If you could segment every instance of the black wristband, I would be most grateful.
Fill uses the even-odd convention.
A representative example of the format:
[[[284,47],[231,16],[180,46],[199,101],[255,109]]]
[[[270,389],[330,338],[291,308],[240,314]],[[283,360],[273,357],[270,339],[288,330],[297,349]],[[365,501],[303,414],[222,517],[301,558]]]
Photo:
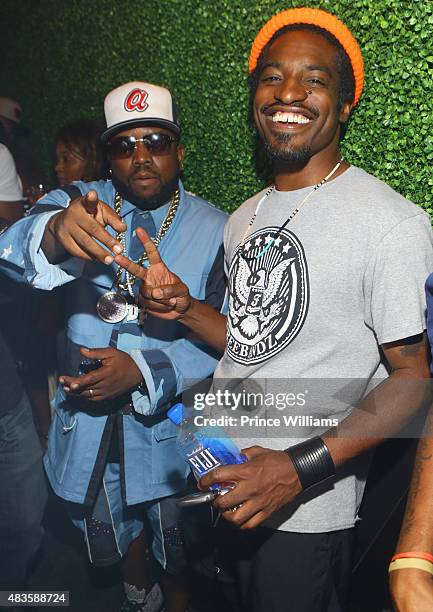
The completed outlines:
[[[302,486],[304,490],[317,484],[335,475],[335,466],[330,453],[326,445],[319,436],[291,447],[285,450],[292,460]]]

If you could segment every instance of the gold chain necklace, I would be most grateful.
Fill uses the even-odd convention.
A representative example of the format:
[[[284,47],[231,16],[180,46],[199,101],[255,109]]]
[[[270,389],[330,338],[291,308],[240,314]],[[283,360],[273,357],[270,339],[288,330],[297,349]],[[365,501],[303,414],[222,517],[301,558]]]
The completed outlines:
[[[156,247],[158,246],[170,227],[178,208],[180,197],[179,188],[173,194],[169,209],[155,238],[152,239]],[[125,271],[125,283],[121,282],[123,270],[119,265],[116,275],[115,285],[118,290],[127,291],[132,298],[133,294],[132,288],[136,279],[129,272]],[[119,217],[123,201],[120,194],[116,191],[114,205],[114,209]],[[126,251],[126,232],[117,232],[116,238],[122,245],[124,254]],[[147,253],[144,251],[137,263],[138,265],[143,266],[144,262],[148,259]]]
[[[136,279],[129,272],[125,271],[125,281],[122,282],[123,269],[118,265],[115,282],[115,289],[104,294],[99,298],[96,307],[97,312],[100,318],[106,322],[114,324],[119,322],[126,318],[128,320],[134,320],[140,317],[140,311],[136,303],[131,303],[120,291],[127,291],[130,297],[134,299],[133,286]],[[180,197],[179,188],[173,194],[169,209],[156,236],[153,240],[155,247],[159,245],[162,239],[168,231],[175,217],[179,205]],[[115,195],[114,208],[115,212],[120,216],[123,199],[117,191]],[[123,249],[123,253],[126,253],[126,232],[116,232],[116,238],[122,245]],[[148,258],[145,250],[136,264],[142,266]]]

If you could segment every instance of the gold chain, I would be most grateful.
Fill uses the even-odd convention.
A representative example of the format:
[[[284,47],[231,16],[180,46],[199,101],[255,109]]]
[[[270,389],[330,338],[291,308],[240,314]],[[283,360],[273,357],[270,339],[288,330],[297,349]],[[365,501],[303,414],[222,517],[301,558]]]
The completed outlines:
[[[153,241],[157,247],[169,229],[173,221],[177,211],[180,199],[180,193],[178,188],[173,194],[169,209],[156,236]],[[125,283],[121,282],[123,270],[119,265],[117,272],[115,284],[117,290],[128,291],[132,298],[133,294],[132,288],[136,279],[125,270]],[[114,208],[115,212],[120,216],[123,199],[117,191],[115,195]],[[122,245],[124,254],[126,252],[126,239],[125,232],[116,232],[116,238]],[[144,251],[137,263],[138,265],[143,266],[144,262],[148,259],[147,253]]]

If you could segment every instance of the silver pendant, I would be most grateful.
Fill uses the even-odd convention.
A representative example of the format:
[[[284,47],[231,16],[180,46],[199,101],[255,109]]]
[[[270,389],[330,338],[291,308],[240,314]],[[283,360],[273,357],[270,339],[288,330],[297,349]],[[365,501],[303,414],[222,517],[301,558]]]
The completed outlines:
[[[96,307],[97,312],[100,318],[105,322],[114,324],[122,321],[128,315],[128,303],[126,298],[121,294],[115,291],[111,291],[102,295],[98,300]]]
[[[139,307],[135,304],[128,304],[127,307],[127,313],[126,320],[129,321],[133,321],[139,319],[140,311]]]

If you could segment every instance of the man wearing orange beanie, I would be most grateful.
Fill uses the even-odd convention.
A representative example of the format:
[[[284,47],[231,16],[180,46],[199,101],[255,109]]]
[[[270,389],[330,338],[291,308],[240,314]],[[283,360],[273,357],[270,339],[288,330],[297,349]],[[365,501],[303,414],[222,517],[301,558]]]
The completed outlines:
[[[351,566],[351,541],[368,469],[368,450],[397,431],[421,407],[426,398],[425,383],[429,376],[426,338],[424,282],[433,266],[432,232],[428,215],[377,179],[343,160],[338,147],[350,115],[363,89],[363,60],[356,39],[342,22],[325,11],[304,8],[284,11],[266,23],[255,40],[250,55],[250,83],[254,121],[272,167],[273,185],[246,201],[231,217],[225,229],[225,251],[230,297],[227,318],[190,297],[184,283],[161,266],[151,242],[151,272],[143,273],[142,304],[152,315],[181,321],[209,343],[226,350],[214,373],[214,386],[241,378],[245,387],[250,379],[268,391],[283,390],[289,400],[294,388],[304,391],[278,413],[262,406],[258,416],[273,416],[272,424],[259,436],[246,426],[236,432],[248,461],[240,465],[218,467],[201,478],[200,486],[205,489],[214,484],[232,482],[235,489],[213,502],[231,525],[226,530],[227,552],[236,565],[244,610],[260,612],[339,612],[344,611]],[[140,275],[123,257],[115,259]]]

